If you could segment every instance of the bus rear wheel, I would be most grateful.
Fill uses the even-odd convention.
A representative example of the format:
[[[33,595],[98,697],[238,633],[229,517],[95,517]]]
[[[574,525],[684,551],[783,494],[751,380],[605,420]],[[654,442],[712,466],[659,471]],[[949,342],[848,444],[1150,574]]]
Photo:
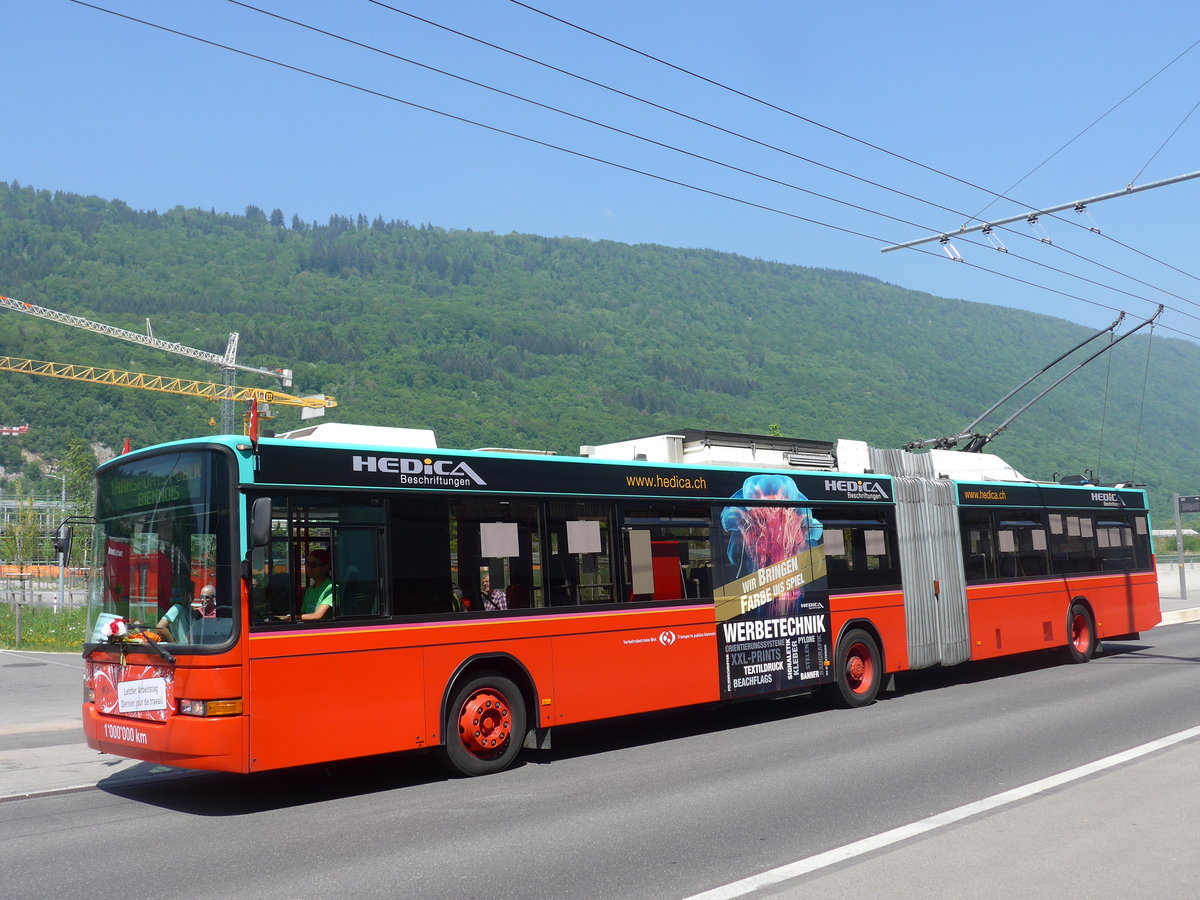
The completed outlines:
[[[881,656],[877,642],[866,630],[853,629],[842,636],[833,662],[837,679],[835,684],[828,685],[828,693],[833,700],[845,706],[854,708],[868,705],[876,701],[883,679],[883,669]]]
[[[523,697],[517,685],[506,677],[496,674],[481,674],[468,680],[455,691],[448,709],[448,720],[445,732],[445,758],[451,769],[461,775],[474,776],[496,773],[510,766],[520,751],[526,729],[526,712]]]
[[[1072,662],[1083,663],[1093,658],[1097,650],[1096,628],[1091,614],[1086,605],[1078,602],[1072,604],[1068,616],[1067,651]]]

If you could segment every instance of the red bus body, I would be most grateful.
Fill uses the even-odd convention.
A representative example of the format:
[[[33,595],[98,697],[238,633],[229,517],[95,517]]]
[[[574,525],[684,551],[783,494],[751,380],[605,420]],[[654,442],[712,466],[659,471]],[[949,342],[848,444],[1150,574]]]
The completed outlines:
[[[284,612],[257,617],[255,596],[266,604],[266,575],[295,564],[303,549],[323,540],[350,561],[381,560],[376,585],[396,584],[403,563],[370,549],[407,527],[387,511],[373,524],[349,517],[329,528],[317,513],[323,486],[308,484],[285,504],[280,480],[260,488],[271,499],[276,536],[291,527],[286,548],[260,564],[262,585],[238,575],[238,563],[256,551],[248,542],[256,450],[228,440],[213,458],[234,457],[232,484],[223,486],[243,523],[205,564],[202,576],[223,590],[219,637],[206,638],[199,622],[194,645],[181,646],[101,639],[113,587],[98,586],[96,632],[88,644],[83,725],[89,747],[117,755],[183,768],[249,772],[421,748],[457,746],[458,691],[471,677],[498,676],[506,705],[521,705],[529,741],[556,726],[769,694],[734,690],[732,672],[751,683],[756,672],[780,673],[782,655],[746,662],[747,654],[775,639],[749,641],[707,591],[688,601],[689,575],[721,573],[696,553],[706,537],[698,524],[662,540],[670,516],[646,526],[655,503],[640,494],[625,512],[624,531],[648,529],[644,564],[653,587],[626,572],[636,552],[619,546],[618,518],[590,529],[611,543],[602,555],[611,569],[608,603],[556,607],[551,603],[557,543],[548,505],[516,522],[508,554],[479,558],[522,583],[515,561],[529,556],[537,605],[526,608],[523,598],[499,616],[438,610],[424,615],[396,615],[397,593],[380,588],[368,610],[318,622],[300,622],[298,575],[287,586]],[[1159,622],[1159,606],[1144,497],[1136,514],[1077,514],[1118,534],[1104,546],[1121,549],[1124,570],[1053,574],[1060,506],[1045,505],[1039,531],[1026,506],[1009,534],[1002,510],[975,512],[972,522],[999,546],[1032,532],[1048,571],[1034,578],[967,578],[959,591],[963,633],[918,640],[921,616],[948,591],[940,578],[855,589],[833,564],[873,550],[876,569],[858,569],[859,577],[877,577],[883,551],[894,557],[905,541],[881,502],[865,507],[878,521],[858,522],[859,506],[803,500],[824,517],[826,556],[806,572],[811,586],[830,569],[821,613],[755,620],[806,625],[824,634],[800,653],[825,653],[824,661],[794,662],[795,644],[782,644],[787,668],[808,666],[786,692],[841,687],[850,705],[873,700],[884,675],[932,664],[926,645],[942,642],[941,661],[951,663],[1070,646],[1081,621],[1089,641],[1138,634]],[[455,549],[451,564],[460,581],[474,577],[468,521],[460,512],[450,532]],[[169,548],[153,556],[156,583],[169,590]],[[154,474],[135,469],[137,453],[120,475],[137,488]],[[865,662],[872,685],[838,671]],[[843,648],[848,634],[869,651],[862,660]],[[463,455],[473,472],[484,471],[483,455]],[[579,510],[594,508],[594,495],[580,491]],[[349,592],[355,566],[346,564],[342,590]],[[479,754],[479,771],[490,771],[488,754]],[[527,505],[557,503],[523,494]],[[991,565],[1004,565],[1005,549],[998,549]],[[506,739],[517,744],[528,740],[523,732]],[[407,544],[424,540],[415,528]]]

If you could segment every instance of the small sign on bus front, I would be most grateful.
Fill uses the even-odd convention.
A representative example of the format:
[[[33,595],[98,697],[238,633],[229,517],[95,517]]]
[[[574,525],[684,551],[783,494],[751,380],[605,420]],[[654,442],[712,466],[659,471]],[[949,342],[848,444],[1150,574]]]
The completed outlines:
[[[167,708],[166,681],[160,677],[118,683],[118,711],[123,714],[163,709]]]

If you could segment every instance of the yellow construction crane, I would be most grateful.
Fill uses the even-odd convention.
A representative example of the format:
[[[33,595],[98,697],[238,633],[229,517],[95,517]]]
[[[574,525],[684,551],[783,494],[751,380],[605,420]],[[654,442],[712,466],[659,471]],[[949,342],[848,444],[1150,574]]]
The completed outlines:
[[[5,296],[0,296],[0,309],[8,309],[153,348],[186,356],[216,365],[220,368],[225,386],[233,386],[234,371],[243,371],[278,378],[283,387],[292,387],[292,369],[264,369],[242,365],[236,362],[239,339],[238,332],[230,333],[225,354],[220,355],[156,338],[151,329],[149,319],[145,320],[148,334],[144,335]],[[219,398],[227,401],[222,403],[222,422],[225,432],[231,431],[233,424],[233,407],[227,398]]]
[[[109,368],[50,362],[0,355],[0,370],[105,385],[144,389],[217,401],[246,402],[257,400],[261,403],[302,408],[303,418],[322,414],[325,409],[337,407],[335,399],[327,394],[301,397],[261,388],[246,388],[178,378],[151,375]]]

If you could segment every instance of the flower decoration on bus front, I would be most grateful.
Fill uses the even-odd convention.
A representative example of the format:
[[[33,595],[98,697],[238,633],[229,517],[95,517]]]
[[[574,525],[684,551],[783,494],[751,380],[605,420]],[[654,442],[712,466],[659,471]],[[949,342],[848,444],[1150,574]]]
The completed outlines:
[[[820,544],[824,528],[808,507],[756,504],[725,507],[721,514],[721,524],[728,536],[727,556],[738,578],[757,573],[769,573],[775,566],[782,575],[795,569],[793,563],[806,551]],[[808,499],[799,489],[792,477],[777,475],[755,475],[746,479],[741,490],[733,495],[733,500],[780,501],[790,504]],[[773,613],[781,614],[795,610],[804,595],[803,584],[795,584],[800,578],[789,578],[784,583],[790,586],[776,593]]]
[[[97,627],[98,633],[104,638],[113,642],[117,642],[126,639],[129,634],[128,622],[122,618],[114,618]]]

